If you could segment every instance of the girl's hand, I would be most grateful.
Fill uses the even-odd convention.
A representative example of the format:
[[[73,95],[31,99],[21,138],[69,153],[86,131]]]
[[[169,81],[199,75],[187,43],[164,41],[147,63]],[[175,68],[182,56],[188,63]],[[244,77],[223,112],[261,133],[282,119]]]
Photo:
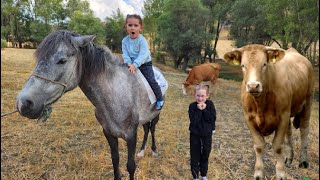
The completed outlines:
[[[197,105],[198,109],[202,110],[206,108],[206,104],[204,102],[202,103],[198,103]]]
[[[135,74],[135,66],[132,64],[128,64],[129,70],[132,74]]]

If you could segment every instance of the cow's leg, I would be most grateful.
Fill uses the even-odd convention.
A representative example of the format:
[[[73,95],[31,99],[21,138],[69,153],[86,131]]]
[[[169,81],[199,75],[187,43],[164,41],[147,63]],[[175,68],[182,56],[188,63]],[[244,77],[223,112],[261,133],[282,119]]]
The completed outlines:
[[[312,99],[308,101],[307,102],[302,111],[300,114],[300,139],[301,149],[300,154],[299,167],[307,168],[309,166],[308,159],[308,138],[310,122],[311,109],[311,105]]]
[[[114,171],[114,178],[115,180],[119,180],[121,179],[119,167],[119,159],[118,142],[118,138],[114,136],[113,136],[109,133],[103,129],[103,132],[109,144],[111,151],[112,162]]]
[[[137,127],[134,127],[135,129],[130,138],[129,136],[126,141],[127,141],[127,150],[128,158],[127,165],[127,169],[130,175],[130,180],[134,180],[134,174],[136,169],[135,158],[136,147],[137,139]]]
[[[276,160],[276,179],[279,180],[286,180],[286,176],[284,160],[284,150],[283,146],[285,139],[286,133],[287,135],[288,128],[289,122],[288,124],[288,119],[290,119],[289,113],[283,113],[280,118],[280,123],[277,130],[276,130],[272,144],[273,150],[275,154]]]
[[[257,180],[262,180],[264,179],[263,174],[264,165],[263,164],[263,158],[265,146],[265,141],[263,136],[256,130],[255,125],[252,124],[253,120],[248,120],[248,118],[249,117],[245,116],[246,122],[249,129],[251,133],[253,139],[254,149],[256,157],[255,168],[254,175],[254,179]]]
[[[143,124],[144,136],[142,144],[140,150],[141,151],[137,154],[138,158],[142,158],[144,156],[144,152],[145,150],[148,137],[150,127],[151,123],[152,122],[147,122],[149,123]]]
[[[152,153],[153,157],[157,157],[158,155],[156,146],[155,133],[156,125],[159,119],[159,115],[158,115],[152,120],[150,128],[151,129],[152,141],[152,147],[151,145]]]
[[[287,166],[291,165],[293,159],[293,155],[292,138],[292,131],[291,120],[289,119],[288,131],[287,131],[285,139],[285,148],[284,152],[285,150],[284,156],[285,154],[285,163]]]
[[[263,171],[264,167],[263,162],[263,158],[265,146],[265,142],[263,136],[259,135],[261,134],[255,134],[253,138],[254,145],[254,149],[256,157],[255,167],[254,178],[254,179],[258,180],[262,180],[263,178]]]

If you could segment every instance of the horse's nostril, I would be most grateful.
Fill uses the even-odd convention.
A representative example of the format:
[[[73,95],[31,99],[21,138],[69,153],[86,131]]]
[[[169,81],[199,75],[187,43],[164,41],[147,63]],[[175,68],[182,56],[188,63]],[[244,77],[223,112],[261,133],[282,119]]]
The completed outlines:
[[[26,100],[26,106],[28,107],[32,107],[33,106],[33,102],[30,100]]]

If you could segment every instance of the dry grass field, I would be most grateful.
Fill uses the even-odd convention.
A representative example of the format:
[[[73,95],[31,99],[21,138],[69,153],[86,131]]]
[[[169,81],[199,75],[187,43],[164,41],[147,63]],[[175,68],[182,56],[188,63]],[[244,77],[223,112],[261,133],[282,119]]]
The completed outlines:
[[[39,179],[57,179],[61,180],[78,179],[113,179],[113,171],[110,150],[101,128],[94,116],[94,107],[87,99],[79,88],[65,94],[58,102],[53,105],[53,111],[48,121],[44,123],[22,117],[17,113],[1,118],[1,176],[2,180]],[[189,134],[188,127],[189,123],[187,111],[189,104],[195,100],[192,96],[183,96],[180,86],[187,75],[165,66],[159,65],[169,83],[165,106],[162,111],[156,132],[159,156],[155,158],[151,156],[150,143],[150,136],[145,157],[137,161],[136,180],[157,180],[168,179],[179,180],[190,179],[191,175],[189,164]],[[217,110],[216,132],[213,138],[213,146],[209,161],[208,178],[214,180],[241,180],[252,179],[255,159],[251,136],[243,120],[242,111],[240,104],[240,82],[219,79],[218,84],[211,89],[211,98],[214,102]],[[15,98],[34,68],[33,50],[5,48],[1,50],[1,114],[15,110]],[[298,168],[298,154],[300,147],[298,130],[293,129],[293,141],[295,156],[291,167],[287,168],[288,179],[298,180],[304,177],[311,179],[319,179],[319,102],[314,101],[311,119],[309,154],[310,166],[307,170]],[[272,135],[266,138],[265,169],[265,180],[275,179],[275,159],[271,147]],[[126,168],[127,152],[125,142],[121,139],[119,143],[120,155],[120,168],[124,179],[128,179]],[[137,149],[141,145],[143,133],[142,127],[139,127]]]

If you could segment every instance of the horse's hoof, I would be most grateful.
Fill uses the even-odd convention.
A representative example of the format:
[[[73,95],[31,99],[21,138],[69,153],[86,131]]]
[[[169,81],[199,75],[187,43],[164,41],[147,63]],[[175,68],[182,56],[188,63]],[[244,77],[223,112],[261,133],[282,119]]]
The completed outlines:
[[[154,157],[158,157],[159,155],[159,154],[153,151],[152,152],[152,156]]]
[[[144,157],[144,150],[141,150],[137,155],[138,158],[140,158]]]
[[[308,168],[309,164],[309,163],[305,161],[299,164],[299,168]]]

